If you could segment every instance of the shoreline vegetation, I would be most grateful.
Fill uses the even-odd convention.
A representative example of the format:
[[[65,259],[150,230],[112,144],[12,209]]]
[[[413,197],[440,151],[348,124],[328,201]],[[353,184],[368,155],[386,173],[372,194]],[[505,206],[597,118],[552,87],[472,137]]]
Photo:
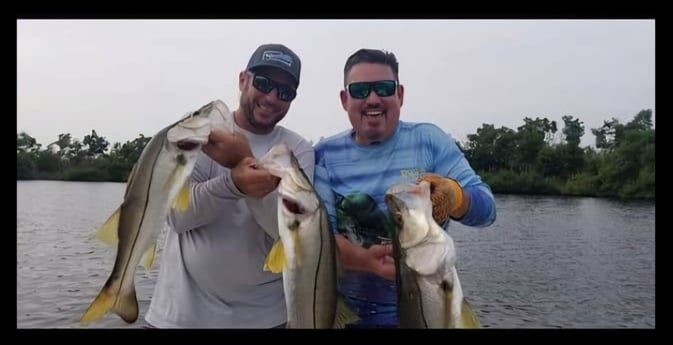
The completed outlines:
[[[546,118],[523,118],[524,124],[515,129],[484,123],[474,134],[470,134],[466,142],[456,142],[474,169],[490,186],[495,194],[559,195],[653,200],[655,195],[655,132],[652,122],[652,109],[642,110],[628,123],[622,124],[615,118],[604,122],[603,126],[590,129],[595,138],[595,147],[579,147],[580,141],[585,132],[583,122],[569,115],[562,117],[562,127]],[[112,145],[94,130],[81,141],[72,137],[69,133],[59,134],[58,139],[44,147],[26,132],[17,133],[17,180],[51,180],[105,182],[125,182],[132,167],[151,138],[141,134],[134,140]]]

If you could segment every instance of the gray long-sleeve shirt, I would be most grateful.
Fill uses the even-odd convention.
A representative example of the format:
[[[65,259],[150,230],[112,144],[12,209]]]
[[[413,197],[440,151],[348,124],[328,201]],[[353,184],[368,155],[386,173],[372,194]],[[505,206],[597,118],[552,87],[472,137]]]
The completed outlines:
[[[193,171],[189,207],[185,212],[175,210],[169,215],[166,237],[161,257],[160,269],[150,307],[145,319],[151,325],[162,328],[270,328],[286,322],[286,312],[281,275],[263,271],[263,263],[277,235],[277,195],[275,191],[260,199],[249,198],[242,194],[232,182],[230,172],[201,152]],[[273,145],[285,142],[294,153],[307,175],[312,178],[314,169],[314,153],[311,143],[295,133],[281,126],[277,126],[269,135],[258,135],[236,128],[248,137],[254,155],[260,159]]]

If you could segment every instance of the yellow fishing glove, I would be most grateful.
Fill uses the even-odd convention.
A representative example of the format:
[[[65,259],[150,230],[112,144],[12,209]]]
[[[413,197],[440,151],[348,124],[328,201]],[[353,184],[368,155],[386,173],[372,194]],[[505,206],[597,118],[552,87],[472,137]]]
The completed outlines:
[[[431,199],[433,207],[433,217],[437,223],[443,223],[450,217],[455,219],[459,219],[467,212],[469,205],[469,201],[468,194],[466,194],[456,180],[447,177],[432,173],[426,173],[418,178],[417,182],[426,181],[430,183],[431,195]]]

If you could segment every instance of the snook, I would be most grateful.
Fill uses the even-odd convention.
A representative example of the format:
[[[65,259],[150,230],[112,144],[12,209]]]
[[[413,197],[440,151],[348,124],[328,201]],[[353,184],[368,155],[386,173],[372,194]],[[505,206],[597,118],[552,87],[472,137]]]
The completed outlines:
[[[233,131],[233,119],[229,110],[223,102],[217,100],[207,104],[196,111],[185,115],[182,119],[164,128],[153,136],[134,165],[127,181],[123,202],[101,227],[96,235],[99,239],[117,249],[116,258],[110,275],[102,289],[81,318],[81,324],[87,324],[100,318],[109,311],[116,312],[127,324],[137,321],[139,311],[134,280],[136,268],[142,259],[146,269],[151,267],[156,251],[156,240],[164,226],[171,207],[177,207],[183,211],[188,207],[190,195],[189,179],[202,145],[206,144],[212,127]]]
[[[337,258],[335,238],[331,230],[324,205],[317,195],[310,180],[305,174],[291,150],[284,143],[271,148],[267,154],[259,160],[258,165],[269,170],[273,174],[281,178],[277,191],[278,197],[278,226],[279,238],[272,248],[265,262],[264,269],[277,273],[282,272],[288,319],[287,328],[342,328],[347,324],[359,320],[339,296],[337,290]]]
[[[396,279],[398,298],[398,316],[400,328],[479,328],[480,324],[473,310],[464,298],[458,275],[455,267],[456,253],[453,240],[433,219],[429,183],[423,181],[419,184],[400,184],[390,187],[387,192],[385,198],[393,223],[393,247],[396,266]]]

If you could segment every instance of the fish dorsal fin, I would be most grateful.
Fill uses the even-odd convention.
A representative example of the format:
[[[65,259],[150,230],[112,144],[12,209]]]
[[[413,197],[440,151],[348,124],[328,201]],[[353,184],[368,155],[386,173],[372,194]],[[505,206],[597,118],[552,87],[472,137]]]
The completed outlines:
[[[285,264],[285,255],[283,246],[282,242],[280,238],[278,238],[269,252],[263,266],[264,271],[270,271],[274,273],[280,273],[283,271]]]
[[[121,207],[119,207],[113,213],[99,229],[96,237],[104,243],[114,247],[118,242],[118,229]]]
[[[338,329],[345,328],[346,325],[358,322],[360,319],[356,313],[346,304],[342,297],[338,297],[337,302],[333,328]]]
[[[157,247],[157,243],[155,242],[146,250],[141,259],[142,264],[146,271],[150,271],[152,264],[153,264],[156,253]]]
[[[460,326],[463,328],[480,328],[481,326],[477,316],[471,306],[466,299],[463,299],[461,306],[461,311]]]

